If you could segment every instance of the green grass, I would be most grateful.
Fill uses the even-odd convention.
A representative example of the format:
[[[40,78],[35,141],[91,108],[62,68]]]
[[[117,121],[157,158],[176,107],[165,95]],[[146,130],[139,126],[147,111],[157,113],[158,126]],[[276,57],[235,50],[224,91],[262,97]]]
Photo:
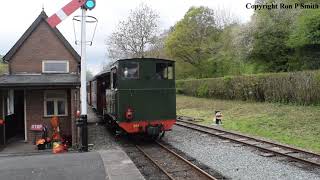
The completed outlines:
[[[317,152],[320,152],[320,106],[306,106],[288,105],[272,103],[263,103],[251,102],[237,101],[221,100],[200,98],[177,95],[177,114],[182,115],[206,119],[201,124],[209,125],[213,123],[213,114],[214,110],[221,110],[224,116],[223,123],[223,128],[240,132],[250,135],[253,135],[263,137],[283,143],[310,150]]]

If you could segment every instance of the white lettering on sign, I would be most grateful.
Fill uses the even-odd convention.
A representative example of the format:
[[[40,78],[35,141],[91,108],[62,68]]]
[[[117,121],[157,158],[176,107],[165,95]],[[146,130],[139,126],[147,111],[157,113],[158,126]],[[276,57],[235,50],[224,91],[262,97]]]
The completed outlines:
[[[30,130],[35,131],[42,131],[43,127],[43,125],[39,124],[34,124],[33,126],[32,124]]]

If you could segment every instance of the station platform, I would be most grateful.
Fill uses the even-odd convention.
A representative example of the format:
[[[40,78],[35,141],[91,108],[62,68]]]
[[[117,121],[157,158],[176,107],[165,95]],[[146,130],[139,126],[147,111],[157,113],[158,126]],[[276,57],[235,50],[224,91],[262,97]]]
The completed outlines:
[[[134,164],[126,154],[126,153],[119,149],[114,149],[112,150],[105,150],[97,152],[79,153],[66,153],[53,155],[53,154],[26,156],[0,157],[0,179],[13,180],[27,179],[38,180],[46,179],[49,180],[68,180],[72,179],[77,180],[123,180],[127,179],[134,180],[143,180],[144,178]]]
[[[135,165],[123,150],[119,146],[115,145],[106,147],[102,146],[100,148],[84,153],[73,151],[60,154],[52,154],[51,150],[38,152],[33,145],[28,144],[18,141],[9,146],[0,153],[0,180],[26,180],[24,179],[41,180],[45,179],[48,180],[127,180],[143,180],[145,179]],[[100,119],[91,108],[88,108],[88,119],[89,123],[94,124],[99,123]],[[97,134],[92,138],[97,141],[89,141],[89,143],[106,143],[101,139],[106,139],[105,134],[99,134],[96,129],[91,129],[95,132],[88,132],[91,134]],[[104,133],[105,129],[98,125],[93,125],[90,127],[100,127],[100,133]]]
[[[127,179],[134,180],[143,180],[145,179],[135,165],[127,155],[124,151],[118,149],[116,150],[109,150],[99,151],[99,153],[103,161],[106,173],[108,177],[107,179],[112,180],[123,180]]]

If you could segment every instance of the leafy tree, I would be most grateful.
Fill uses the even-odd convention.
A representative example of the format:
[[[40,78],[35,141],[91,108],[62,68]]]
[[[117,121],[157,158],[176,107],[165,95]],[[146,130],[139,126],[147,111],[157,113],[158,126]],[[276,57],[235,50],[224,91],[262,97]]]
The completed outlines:
[[[3,73],[8,73],[8,65],[3,62],[3,57],[4,56],[0,55],[0,75],[5,74]]]
[[[158,23],[159,15],[153,9],[142,3],[139,7],[131,11],[129,17],[125,20],[120,22],[117,28],[108,38],[107,43],[107,47],[108,55],[110,59],[114,60],[122,58],[137,57],[144,57],[147,50],[151,46],[157,43],[158,29]]]
[[[286,42],[289,36],[290,31],[289,30],[288,25],[292,24],[293,19],[292,18],[291,11],[287,11],[279,9],[273,10],[263,10],[256,13],[253,22],[255,27],[252,34],[253,36],[253,41],[251,54],[250,59],[255,62],[261,63],[265,66],[265,71],[273,71],[277,72],[282,71],[288,71],[288,63],[290,56],[289,56],[291,49],[287,46]]]
[[[310,10],[308,11],[304,11],[297,19],[291,35],[290,34],[290,39],[288,40],[288,44],[292,47],[301,47],[307,45],[311,45],[320,44],[320,28],[319,30],[320,24],[320,20],[319,22],[320,15],[320,11],[318,10]]]
[[[212,10],[206,7],[191,7],[185,15],[183,19],[178,22],[171,30],[165,43],[165,49],[168,55],[177,61],[177,68],[176,70],[177,78],[197,78],[214,77],[240,73],[241,64],[235,50],[236,47],[233,39],[236,37],[236,31],[239,27],[236,19],[232,17],[232,14],[225,11]]]
[[[289,38],[287,42],[290,47],[295,49],[295,55],[290,64],[291,69],[297,70],[310,69],[316,69],[320,68],[320,63],[319,59],[320,51],[320,24],[319,20],[320,16],[320,10],[309,10],[307,11],[303,11],[299,17],[297,18]]]
[[[206,7],[191,7],[185,15],[183,19],[181,20],[173,27],[173,31],[171,32],[166,40],[165,45],[166,52],[173,58],[200,68],[202,60],[207,59],[211,56],[210,55],[214,49],[212,45],[214,41],[216,41],[220,31],[217,26],[214,15],[214,11]]]
[[[146,52],[145,55],[146,57],[150,57],[166,59],[170,59],[165,51],[165,39],[166,39],[168,35],[168,31],[165,31],[161,34],[160,34],[154,44],[152,44]]]
[[[273,10],[264,10],[256,11],[251,22],[253,26],[252,31],[252,48],[248,50],[251,52],[249,58],[252,62],[260,64],[260,67],[264,67],[264,71],[271,71],[275,72],[284,71],[290,71],[319,68],[320,66],[316,57],[320,55],[314,53],[320,50],[318,46],[319,36],[319,27],[320,23],[317,21],[319,17],[319,10],[299,9],[288,10],[278,9]],[[266,3],[283,3],[287,4],[302,3],[319,3],[319,0],[259,0],[259,3],[265,4]]]

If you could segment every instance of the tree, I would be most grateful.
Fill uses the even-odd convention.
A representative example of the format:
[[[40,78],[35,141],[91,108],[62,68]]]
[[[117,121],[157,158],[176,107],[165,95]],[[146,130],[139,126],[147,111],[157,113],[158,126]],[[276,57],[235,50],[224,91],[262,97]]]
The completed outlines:
[[[169,35],[165,43],[165,47],[168,54],[175,59],[188,63],[199,68],[202,60],[207,59],[214,50],[214,46],[211,45],[217,40],[218,35],[220,31],[217,26],[214,15],[214,11],[206,7],[191,7],[185,15],[183,19],[178,22],[173,28],[173,31]]]
[[[5,74],[3,73],[8,73],[8,65],[3,62],[2,55],[0,55],[0,75]]]
[[[320,64],[317,59],[319,55],[314,53],[320,50],[319,24],[318,20],[320,17],[319,10],[301,9],[298,8],[293,10],[286,10],[280,9],[255,11],[252,22],[250,23],[254,24],[252,32],[252,47],[250,51],[250,60],[264,66],[264,71],[270,71],[274,72],[285,71],[293,71],[298,70],[320,68]],[[261,0],[258,2],[263,4],[268,3],[282,3],[287,4],[302,3],[309,4],[307,3],[319,4],[319,0]]]
[[[270,72],[270,71],[275,72],[288,71],[288,63],[291,59],[292,49],[287,45],[287,41],[289,37],[290,31],[290,26],[293,22],[299,12],[280,9],[275,9],[273,10],[264,10],[256,11],[252,19],[253,27],[251,35],[253,39],[252,44],[252,48],[250,51],[249,61],[256,63],[261,64],[265,71]],[[277,3],[289,3],[285,0],[278,0]],[[267,0],[266,3],[270,3],[274,1],[271,0]]]
[[[307,11],[303,11],[297,18],[295,22],[287,42],[290,47],[294,48],[294,52],[295,56],[290,62],[290,68],[294,70],[313,69],[319,69],[320,67],[319,57],[320,47],[320,24],[319,20],[320,16],[320,10],[309,10]]]
[[[151,8],[144,4],[140,4],[140,6],[134,10],[131,10],[129,17],[125,21],[120,21],[115,31],[108,37],[107,42],[107,49],[109,58],[113,60],[124,58],[135,57],[144,57],[146,52],[152,45],[156,44],[157,40],[157,36],[159,35],[158,29],[159,25],[159,15]]]
[[[165,59],[170,59],[166,53],[165,50],[165,41],[168,36],[169,31],[165,31],[159,35],[156,41],[153,45],[151,45],[147,52],[144,54],[148,57],[160,58]]]

